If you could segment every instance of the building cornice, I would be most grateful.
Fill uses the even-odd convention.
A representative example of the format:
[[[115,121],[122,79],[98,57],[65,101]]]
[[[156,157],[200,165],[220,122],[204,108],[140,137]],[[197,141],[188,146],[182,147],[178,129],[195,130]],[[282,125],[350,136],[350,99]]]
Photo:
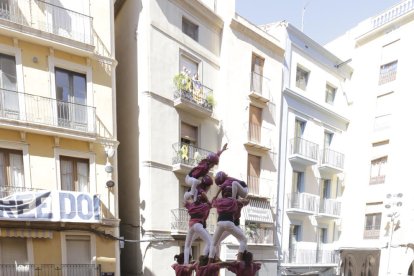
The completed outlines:
[[[350,121],[345,117],[321,105],[302,95],[294,91],[289,88],[287,88],[283,91],[283,95],[291,98],[296,100],[297,101],[302,103],[307,106],[309,106],[316,110],[317,110],[326,115],[345,125],[348,125]]]
[[[173,3],[174,3],[184,9],[191,13],[193,15],[203,19],[210,24],[218,28],[222,29],[224,25],[224,23],[223,19],[212,10],[203,4],[201,1],[197,0],[168,0]]]
[[[258,27],[244,19],[244,18],[236,14],[235,18],[231,19],[230,27],[250,37],[256,41],[277,52],[282,56],[284,52],[284,49],[280,41],[274,37],[270,35]]]

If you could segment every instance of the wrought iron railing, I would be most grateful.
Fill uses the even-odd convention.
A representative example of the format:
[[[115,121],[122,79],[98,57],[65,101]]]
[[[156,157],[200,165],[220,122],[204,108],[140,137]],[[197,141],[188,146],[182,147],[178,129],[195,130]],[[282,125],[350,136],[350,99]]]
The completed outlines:
[[[318,158],[318,151],[319,145],[313,142],[304,139],[299,137],[298,137],[291,139],[291,154],[296,154],[315,160],[319,159]]]
[[[184,77],[180,80],[184,83],[181,83],[174,93],[174,99],[181,99],[190,102],[211,112],[212,112],[214,104],[213,90],[204,85],[198,80],[193,80],[188,77]]]
[[[250,88],[252,92],[254,92],[260,95],[265,98],[269,98],[270,92],[270,79],[267,78],[255,72],[251,72],[251,84]]]
[[[364,233],[364,239],[379,239],[380,235],[380,225],[373,225],[371,226],[365,226]]]
[[[269,245],[274,243],[273,238],[273,236],[274,232],[272,228],[260,228],[255,223],[254,226],[249,225],[241,226],[244,232],[247,239],[248,243],[257,244],[269,244]]]
[[[1,1],[0,6],[0,20],[6,20],[21,25],[29,27],[84,43],[86,44],[93,45],[92,32],[92,25],[93,19],[89,16],[76,11],[70,10],[58,5],[39,0],[11,0],[7,1]]]
[[[176,209],[172,209],[171,212],[171,230],[175,232],[187,232],[189,228],[188,225],[190,217],[188,213],[186,208],[178,208]],[[217,215],[214,213],[210,213],[210,214],[206,222],[206,228],[209,233],[214,233],[216,227]]]
[[[383,175],[378,175],[380,176],[372,176],[371,175],[369,184],[372,185],[381,184],[385,183],[385,177],[387,176]]]
[[[331,215],[336,216],[340,216],[341,212],[341,202],[338,201],[334,199],[321,199],[319,206],[319,213]]]
[[[93,264],[63,264],[59,265],[53,264],[0,264],[0,275],[5,276],[21,276],[25,275],[30,276],[101,276],[101,266]]]
[[[213,152],[210,151],[193,146],[193,145],[182,142],[178,142],[178,143],[173,144],[174,155],[172,160],[173,164],[185,164],[191,166],[197,165],[197,163],[206,158],[208,154]]]
[[[319,210],[319,196],[311,194],[305,193],[290,193],[292,194],[287,194],[287,199],[288,209],[295,209],[313,213],[317,213]]]
[[[271,195],[270,191],[272,182],[272,180],[249,175],[247,177],[247,182],[249,193],[253,195],[259,196],[270,197]]]
[[[258,124],[252,123],[250,122],[248,125],[248,141],[257,144],[262,145],[266,147],[271,148],[271,141],[272,143],[271,134],[271,130]]]
[[[41,189],[33,188],[22,187],[10,186],[0,186],[0,199],[3,198],[10,196],[16,193],[29,192],[37,192],[42,191]]]
[[[339,252],[334,250],[325,250],[303,249],[299,249],[291,248],[283,252],[283,257],[284,263],[289,263],[305,265],[307,264],[311,265],[320,264],[338,264],[340,259]]]
[[[24,122],[56,127],[60,127],[95,134],[96,132],[96,112],[95,107],[88,106],[80,104],[68,102],[40,96],[3,89],[0,89],[0,118],[23,121]]]
[[[343,169],[344,167],[344,154],[333,150],[328,148],[326,148],[321,151],[322,157],[321,164],[326,165],[328,165],[337,168]]]

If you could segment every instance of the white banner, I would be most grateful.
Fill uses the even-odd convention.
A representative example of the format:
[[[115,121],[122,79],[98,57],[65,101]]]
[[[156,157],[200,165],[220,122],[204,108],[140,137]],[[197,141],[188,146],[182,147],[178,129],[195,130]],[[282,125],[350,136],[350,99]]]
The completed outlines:
[[[66,191],[44,191],[40,192],[18,192],[10,196],[0,199],[0,220],[36,221],[51,221],[74,222],[89,222],[93,223],[100,222],[100,200],[98,195],[92,195],[87,193]]]

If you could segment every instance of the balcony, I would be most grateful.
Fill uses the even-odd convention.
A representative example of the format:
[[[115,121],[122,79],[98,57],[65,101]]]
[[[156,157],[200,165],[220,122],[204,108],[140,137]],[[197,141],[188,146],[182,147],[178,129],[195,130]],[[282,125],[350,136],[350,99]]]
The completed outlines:
[[[249,97],[257,103],[263,108],[265,104],[269,102],[270,94],[270,79],[267,78],[255,72],[251,72],[251,80]]]
[[[61,133],[63,129],[69,130],[74,133],[79,134],[85,134],[92,136],[96,136],[96,112],[95,107],[72,103],[35,95],[8,90],[0,89],[0,125],[11,126],[15,128],[21,128],[25,130],[32,128],[38,131],[51,131]]]
[[[289,213],[294,213],[299,214],[310,215],[317,214],[319,210],[319,196],[313,194],[305,193],[290,193],[292,194],[287,194],[287,207],[286,212]]]
[[[249,195],[258,197],[269,198],[271,197],[271,186],[273,182],[276,187],[276,185],[273,180],[267,179],[266,179],[254,176],[249,176],[248,174],[247,179],[247,184],[249,192]]]
[[[371,176],[370,179],[369,184],[371,185],[384,184],[385,182],[385,177],[387,176],[383,175],[380,175],[376,176]]]
[[[173,156],[172,162],[173,168],[173,172],[183,173],[186,174],[203,159],[205,159],[209,153],[213,153],[210,151],[208,151],[183,142],[178,142],[172,146],[174,151]]]
[[[366,239],[379,239],[380,237],[380,225],[374,225],[372,226],[366,226],[364,230],[364,233],[363,238]]]
[[[319,211],[318,216],[321,217],[339,218],[341,213],[341,202],[337,201],[339,200],[331,199],[321,199],[320,202],[319,207]]]
[[[244,232],[246,237],[249,244],[271,245],[275,244],[274,243],[273,238],[273,233],[274,233],[272,228],[261,228],[256,224],[248,224],[250,225],[241,226],[241,227]]]
[[[93,264],[59,264],[61,265],[53,264],[19,264],[0,264],[0,275],[14,276],[23,275],[37,275],[60,276],[64,275],[69,276],[75,275],[100,276],[101,274],[101,266]]]
[[[174,93],[174,106],[179,109],[189,112],[197,116],[202,117],[209,117],[212,115],[214,102],[213,93],[212,89],[205,86],[199,81],[190,79],[189,77],[182,73],[179,73],[174,79],[176,90]]]
[[[247,142],[244,143],[245,147],[262,152],[266,152],[270,151],[272,147],[271,138],[271,130],[262,126],[257,124],[249,123],[248,126],[247,138]]]
[[[339,152],[337,152],[328,148],[326,148],[321,151],[321,161],[319,166],[319,170],[323,175],[327,176],[331,176],[335,174],[343,172],[344,164],[344,154]]]
[[[371,29],[375,29],[393,20],[406,14],[412,10],[413,10],[414,6],[413,4],[413,0],[406,0],[394,6],[383,13],[378,15],[378,16],[372,18],[371,23]]]
[[[339,264],[340,257],[338,251],[330,250],[301,249],[290,248],[289,250],[283,252],[283,256],[284,264],[288,263],[296,265],[305,265],[318,266],[322,265],[327,266],[335,266]]]
[[[188,213],[186,208],[178,208],[176,209],[172,209],[171,212],[171,235],[179,237],[180,236],[184,236],[187,234],[188,230],[188,225],[190,217]],[[217,217],[216,213],[210,212],[210,214],[206,222],[206,227],[207,231],[211,234],[215,234],[214,233],[216,227]]]
[[[88,50],[93,50],[93,45],[92,26],[93,20],[90,16],[53,4],[40,0],[10,0],[8,1],[2,1],[0,5],[0,28],[4,29],[13,33],[27,34],[33,37],[38,37],[51,40],[60,43],[68,43],[80,47],[85,44],[84,48]]]
[[[297,164],[307,166],[317,164],[318,160],[318,144],[311,142],[299,137],[298,137],[291,139],[291,153],[289,157],[290,162],[294,164]]]

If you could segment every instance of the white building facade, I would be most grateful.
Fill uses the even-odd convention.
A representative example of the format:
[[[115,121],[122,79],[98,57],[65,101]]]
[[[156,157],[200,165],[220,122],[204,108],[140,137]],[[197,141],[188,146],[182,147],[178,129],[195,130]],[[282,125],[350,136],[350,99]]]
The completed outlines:
[[[258,275],[274,275],[277,268],[277,258],[275,240],[275,208],[277,185],[277,155],[280,97],[282,73],[283,50],[280,41],[235,14],[235,1],[143,0],[116,2],[116,40],[118,67],[117,81],[119,94],[117,99],[119,140],[119,181],[121,233],[125,238],[125,245],[121,252],[121,265],[122,275],[174,275],[171,265],[175,254],[182,252],[188,227],[188,215],[183,207],[183,194],[188,188],[183,180],[192,167],[210,152],[215,152],[228,142],[228,149],[220,156],[220,164],[210,171],[211,177],[219,170],[225,171],[230,176],[244,180],[249,188],[250,204],[242,209],[241,225],[248,238],[248,248],[263,265]],[[223,242],[220,257],[223,261],[236,259],[238,244],[236,240],[229,238]],[[197,260],[205,244],[197,239],[192,246],[192,257]],[[216,223],[216,212],[212,208],[207,225],[208,231],[213,234]],[[210,198],[216,193],[215,184],[209,193]],[[232,274],[223,270],[222,275]]]
[[[283,91],[281,97],[280,154],[277,217],[277,242],[279,258],[278,267],[278,275],[330,275],[336,275],[339,262],[339,254],[337,244],[341,222],[341,197],[344,186],[343,178],[344,172],[346,135],[349,122],[348,115],[348,104],[345,88],[351,77],[351,68],[293,26],[285,22],[261,26],[268,32],[284,41],[285,55],[283,75]]]
[[[411,66],[414,57],[412,51],[414,41],[412,35],[413,29],[414,1],[404,1],[377,15],[362,22],[326,46],[345,60],[351,59],[350,63],[354,70],[352,81],[352,93],[350,97],[353,102],[350,120],[348,150],[350,159],[346,164],[346,188],[343,195],[345,209],[340,240],[342,265],[341,269],[345,275],[358,275],[363,272],[373,275],[413,275],[413,217],[413,204],[409,194],[412,190],[408,175],[412,166],[409,158],[412,152],[407,124],[412,117]]]

